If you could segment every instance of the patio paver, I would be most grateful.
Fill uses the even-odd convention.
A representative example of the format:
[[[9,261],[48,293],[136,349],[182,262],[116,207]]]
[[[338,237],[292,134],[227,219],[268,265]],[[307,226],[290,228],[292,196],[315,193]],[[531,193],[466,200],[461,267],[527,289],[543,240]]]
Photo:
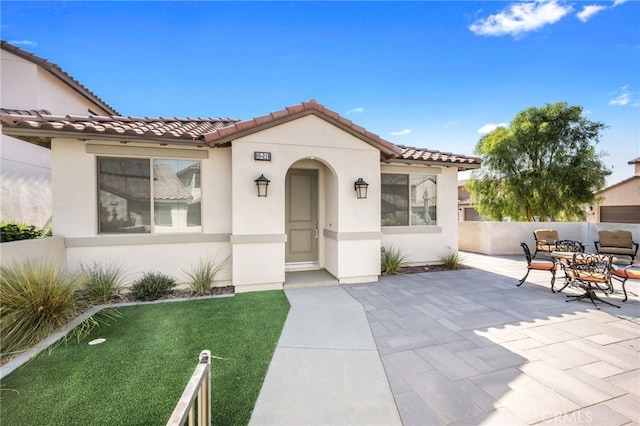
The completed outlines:
[[[465,264],[475,268],[464,270],[382,277],[378,283],[344,286],[346,290],[363,305],[399,411],[404,424],[457,425],[474,424],[640,424],[640,289],[637,282],[628,282],[629,301],[623,303],[620,286],[610,298],[621,305],[621,309],[605,305],[598,311],[590,303],[564,302],[570,289],[558,294],[550,293],[548,274],[532,272],[523,286],[515,287],[526,268],[524,258],[517,256],[500,257],[461,253]]]

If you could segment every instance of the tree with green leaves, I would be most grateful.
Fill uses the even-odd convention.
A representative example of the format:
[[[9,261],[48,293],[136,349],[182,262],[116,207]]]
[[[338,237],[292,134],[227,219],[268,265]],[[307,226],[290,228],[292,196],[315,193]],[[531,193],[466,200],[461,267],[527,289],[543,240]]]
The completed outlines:
[[[596,152],[595,146],[599,141],[600,133],[606,126],[602,123],[585,119],[583,107],[567,105],[564,101],[538,108],[532,107],[518,113],[507,128],[499,127],[479,140],[474,151],[484,160],[482,168],[474,171],[465,187],[470,193],[480,215],[492,220],[499,220],[507,216],[516,221],[532,221],[536,216],[540,220],[585,220],[584,206],[595,202],[595,191],[604,187],[606,177],[611,173],[601,160],[602,154]]]

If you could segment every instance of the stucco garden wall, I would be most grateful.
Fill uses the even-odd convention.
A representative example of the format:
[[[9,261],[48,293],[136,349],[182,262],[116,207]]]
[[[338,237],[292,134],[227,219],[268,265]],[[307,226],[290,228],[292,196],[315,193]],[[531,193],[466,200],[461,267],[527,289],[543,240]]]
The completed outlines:
[[[29,261],[36,262],[53,262],[65,265],[67,260],[64,238],[60,237],[49,237],[36,239],[0,243],[0,265],[4,266],[8,266],[16,264],[21,265]]]
[[[640,224],[591,223],[585,222],[459,222],[459,250],[490,255],[511,255],[523,253],[520,242],[525,242],[532,250],[535,246],[533,231],[537,229],[557,229],[560,239],[580,240],[587,245],[587,251],[595,251],[594,241],[598,239],[598,230],[626,230],[632,232],[634,242],[640,242]]]

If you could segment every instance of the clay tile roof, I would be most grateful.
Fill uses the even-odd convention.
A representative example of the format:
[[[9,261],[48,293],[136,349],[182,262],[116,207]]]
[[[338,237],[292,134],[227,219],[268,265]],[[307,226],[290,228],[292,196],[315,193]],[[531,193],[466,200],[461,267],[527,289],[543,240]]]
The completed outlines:
[[[43,115],[51,115],[50,111],[42,109],[43,110],[30,110],[12,109],[0,108],[0,113],[3,114],[19,115],[26,116],[37,116],[42,114]]]
[[[154,192],[154,198],[158,200],[183,200],[188,201],[193,198],[189,192],[184,186],[169,164],[159,164],[154,166],[155,173]]]
[[[42,139],[69,132],[74,133],[78,136],[111,138],[117,140],[137,139],[143,141],[171,143],[195,143],[199,145],[206,143],[212,147],[226,145],[239,138],[307,115],[312,114],[346,131],[380,150],[383,160],[388,162],[418,164],[453,166],[463,170],[479,168],[482,161],[479,157],[475,157],[393,144],[321,105],[313,99],[266,115],[243,121],[224,118],[172,118],[168,117],[152,118],[109,116],[80,117],[76,116],[53,116],[44,111],[30,111],[0,110],[0,122],[4,128],[4,132],[13,136],[31,137],[35,143],[42,143]]]
[[[638,157],[634,159],[629,161],[628,163],[629,165],[636,164],[640,163],[640,157]]]
[[[272,112],[267,115],[254,118],[249,120],[233,123],[228,127],[221,128],[205,135],[205,141],[213,147],[230,141],[292,120],[305,115],[313,114],[341,128],[376,147],[387,156],[395,156],[400,154],[400,150],[392,143],[381,138],[377,135],[367,131],[361,127],[354,124],[337,113],[328,109],[313,99],[297,105],[289,106],[282,110]]]
[[[477,157],[468,156],[446,152],[442,152],[434,150],[399,145],[398,146],[403,151],[399,158],[401,160],[408,160],[412,162],[425,162],[435,164],[448,164],[470,168],[475,168],[479,167],[482,161],[481,158]]]
[[[1,48],[35,64],[45,69],[64,82],[79,93],[111,114],[118,114],[118,112],[112,107],[90,90],[57,65],[45,59],[2,40],[0,40]]]
[[[123,140],[123,137],[164,142],[173,142],[177,141],[186,142],[198,141],[199,144],[203,144],[205,134],[218,130],[233,123],[232,119],[212,118],[184,119],[176,118],[145,118],[110,116],[60,116],[45,114],[37,112],[29,115],[9,113],[4,110],[0,110],[0,120],[7,134],[18,134],[22,130],[36,131],[41,136],[52,136],[51,132],[68,132],[87,135],[91,137],[113,135]]]

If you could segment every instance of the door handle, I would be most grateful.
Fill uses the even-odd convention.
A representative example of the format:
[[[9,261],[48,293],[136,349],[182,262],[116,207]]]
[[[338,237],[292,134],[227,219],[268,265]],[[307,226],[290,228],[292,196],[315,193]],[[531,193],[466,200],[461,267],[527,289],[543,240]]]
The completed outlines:
[[[315,239],[318,239],[319,234],[318,229],[318,223],[316,222],[314,226],[315,227],[314,231],[315,229]]]

